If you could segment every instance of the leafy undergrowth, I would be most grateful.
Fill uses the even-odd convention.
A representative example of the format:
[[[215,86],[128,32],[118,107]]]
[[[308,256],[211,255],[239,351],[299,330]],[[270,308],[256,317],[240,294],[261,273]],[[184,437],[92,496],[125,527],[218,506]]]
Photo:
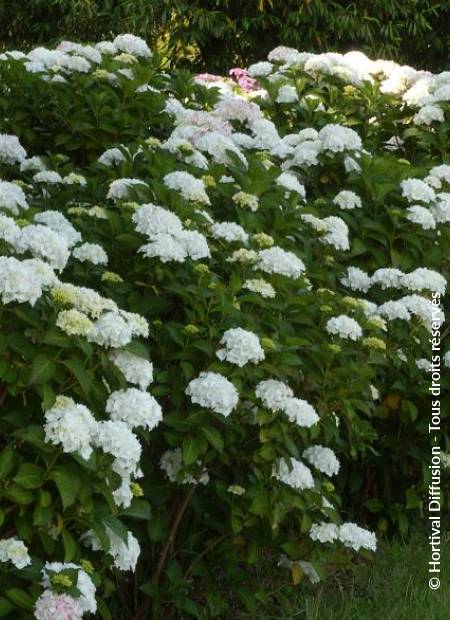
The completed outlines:
[[[335,620],[389,620],[393,619],[424,620],[440,620],[448,617],[450,601],[450,586],[445,577],[450,572],[450,537],[445,534],[442,542],[441,587],[436,592],[428,588],[428,562],[430,558],[427,537],[423,533],[414,535],[409,541],[397,539],[380,543],[379,552],[373,562],[357,562],[351,572],[338,572],[327,581],[317,586],[300,587],[297,596],[292,596],[292,584],[280,585],[278,589],[278,602],[267,614],[257,615],[260,620]],[[252,614],[239,617],[243,619],[256,618]],[[278,571],[273,577],[277,580],[280,576]]]

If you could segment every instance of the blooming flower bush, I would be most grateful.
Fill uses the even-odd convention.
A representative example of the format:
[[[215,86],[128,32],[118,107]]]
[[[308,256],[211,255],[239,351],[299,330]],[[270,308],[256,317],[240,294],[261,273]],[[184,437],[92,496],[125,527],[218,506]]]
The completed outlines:
[[[124,35],[92,47],[64,42],[57,48],[0,55],[0,300],[0,393],[3,436],[0,454],[1,518],[6,535],[0,540],[0,616],[23,612],[23,618],[142,618],[176,609],[184,617],[227,616],[230,583],[240,604],[252,613],[272,595],[251,579],[251,566],[269,558],[317,582],[334,562],[345,567],[355,554],[376,551],[376,530],[408,526],[407,510],[419,508],[429,472],[421,473],[428,451],[428,369],[433,362],[430,338],[441,327],[443,382],[449,367],[444,319],[450,238],[450,166],[446,164],[448,132],[447,74],[433,75],[353,53],[315,55],[277,47],[266,61],[237,74],[245,89],[233,80],[164,72],[143,40]],[[354,523],[348,515],[354,507],[369,523]]]

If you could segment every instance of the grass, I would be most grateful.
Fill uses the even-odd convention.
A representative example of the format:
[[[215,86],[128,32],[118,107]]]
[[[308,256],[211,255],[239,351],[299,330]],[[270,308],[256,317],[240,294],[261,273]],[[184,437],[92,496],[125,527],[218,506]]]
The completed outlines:
[[[300,584],[298,596],[289,600],[284,599],[283,603],[274,615],[266,616],[259,616],[258,620],[371,620],[448,620],[450,616],[450,536],[443,535],[441,554],[441,587],[435,591],[430,590],[428,583],[428,570],[429,552],[427,536],[423,534],[406,543],[399,541],[382,543],[373,563],[369,565],[358,565],[351,574],[338,574],[312,589],[308,587],[307,592]]]

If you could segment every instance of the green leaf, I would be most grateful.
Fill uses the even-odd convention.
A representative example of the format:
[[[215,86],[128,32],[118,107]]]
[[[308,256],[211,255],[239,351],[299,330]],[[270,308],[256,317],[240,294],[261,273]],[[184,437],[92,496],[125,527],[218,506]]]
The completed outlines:
[[[223,452],[224,447],[224,443],[223,438],[219,430],[211,426],[203,427],[202,426],[201,431],[204,435],[210,444],[219,452]]]
[[[51,379],[54,374],[56,370],[56,364],[51,358],[44,354],[38,354],[33,360],[32,364],[30,380],[30,384],[40,384],[47,383]]]
[[[6,599],[4,598],[0,598],[0,617],[5,617],[14,609],[14,605]]]
[[[56,469],[50,473],[49,478],[54,481],[58,489],[62,502],[63,508],[64,510],[74,504],[79,491],[81,487],[81,480],[74,471],[74,470],[67,467]]]
[[[194,437],[186,437],[183,441],[182,447],[183,457],[183,461],[185,465],[189,465],[195,462],[200,454],[201,450],[201,445],[198,439]]]
[[[43,469],[31,463],[23,463],[20,467],[16,475],[13,479],[18,484],[27,489],[35,489],[41,487],[45,472]]]
[[[70,533],[66,529],[62,529],[62,537],[64,549],[64,562],[71,562],[74,558],[77,552],[78,547],[76,542]]]
[[[7,445],[0,453],[0,479],[5,479],[11,472],[14,466],[14,452],[12,446]]]
[[[16,483],[12,483],[5,489],[3,491],[4,496],[11,500],[14,504],[15,503],[22,505],[28,505],[34,501],[34,496],[30,491],[25,489]]]
[[[113,620],[108,608],[104,601],[100,599],[97,599],[97,602],[98,612],[103,620]]]
[[[150,504],[146,500],[134,498],[131,504],[128,508],[121,512],[121,516],[131,517],[146,520],[150,520],[152,517],[152,513]]]
[[[30,611],[32,611],[34,604],[32,599],[25,591],[18,588],[11,588],[5,592],[6,596],[16,605],[21,608]]]
[[[86,395],[90,395],[89,394],[92,387],[92,381],[87,372],[85,368],[85,364],[78,358],[74,358],[64,361],[63,363],[66,367],[70,369],[81,386]]]

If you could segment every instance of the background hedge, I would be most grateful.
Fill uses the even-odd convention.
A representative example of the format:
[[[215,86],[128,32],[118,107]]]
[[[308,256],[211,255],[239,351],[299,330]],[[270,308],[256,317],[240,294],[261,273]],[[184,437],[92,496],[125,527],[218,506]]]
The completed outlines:
[[[28,0],[15,0],[0,4],[0,46],[9,47],[53,43],[62,38],[73,38],[79,40],[96,40],[127,31],[141,36],[166,51],[171,64],[181,63],[213,71],[228,71],[230,64],[243,65],[262,58],[276,45],[282,44],[313,52],[360,50],[371,56],[381,56],[429,70],[443,70],[447,68],[450,45],[450,3],[446,0],[361,0],[353,2],[346,0],[183,0]]]

